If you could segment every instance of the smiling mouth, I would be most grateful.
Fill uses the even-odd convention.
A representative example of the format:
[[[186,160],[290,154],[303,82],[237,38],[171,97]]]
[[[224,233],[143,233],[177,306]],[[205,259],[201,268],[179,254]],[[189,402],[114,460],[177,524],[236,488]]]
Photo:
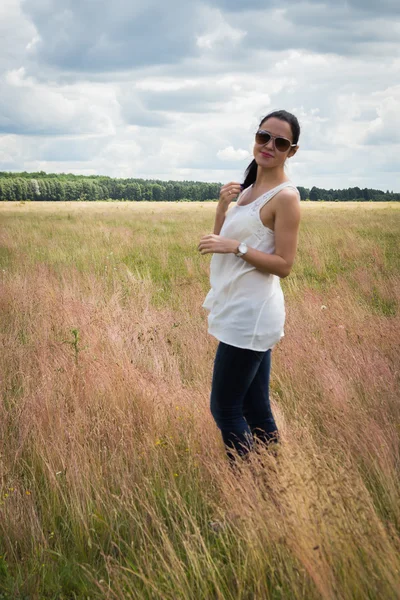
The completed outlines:
[[[268,153],[262,152],[261,151],[262,155],[269,157],[273,157],[274,156]]]

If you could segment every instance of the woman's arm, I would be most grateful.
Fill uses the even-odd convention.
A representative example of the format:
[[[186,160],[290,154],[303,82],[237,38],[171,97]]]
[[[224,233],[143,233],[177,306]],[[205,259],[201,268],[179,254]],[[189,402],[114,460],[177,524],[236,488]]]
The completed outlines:
[[[215,218],[214,228],[213,232],[215,235],[219,235],[226,217],[227,211],[227,209],[226,209],[218,203]]]
[[[249,247],[247,252],[236,260],[244,260],[263,272],[276,275],[282,278],[289,276],[296,255],[300,220],[300,207],[297,193],[287,190],[282,190],[275,216],[275,254],[269,254]],[[204,236],[201,240],[198,249],[202,254],[211,253],[236,253],[239,243],[243,240],[234,240],[215,234]]]
[[[298,240],[298,235],[301,215],[298,195],[295,191],[289,190],[282,190],[276,210],[274,226],[275,238],[275,250],[274,254],[267,254],[249,247],[248,251],[241,258],[254,266],[258,269],[267,273],[275,274],[281,278],[287,277],[289,274],[293,265],[297,250]]]
[[[228,182],[230,183],[224,185],[221,189],[215,217],[214,229],[213,231],[214,235],[219,235],[223,225],[230,203],[240,194],[241,188],[241,184],[233,182]]]

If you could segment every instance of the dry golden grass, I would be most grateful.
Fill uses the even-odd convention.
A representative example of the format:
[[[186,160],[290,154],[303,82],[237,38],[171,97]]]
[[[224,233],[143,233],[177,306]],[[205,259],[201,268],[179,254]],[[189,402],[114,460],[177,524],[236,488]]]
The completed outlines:
[[[206,313],[200,306],[208,289],[209,257],[197,253],[198,238],[213,228],[213,203],[96,203],[0,203],[0,363],[2,400],[0,406],[0,599],[177,599],[262,600],[362,598],[379,599],[400,598],[400,477],[400,427],[398,338],[399,256],[396,242],[399,230],[400,206],[394,203],[302,203],[303,216],[298,255],[292,274],[282,282],[287,306],[286,335],[273,352],[271,389],[273,409],[284,440],[278,459],[266,454],[263,466],[254,457],[233,476],[227,465],[220,435],[209,412],[209,394],[216,341],[207,334]]]

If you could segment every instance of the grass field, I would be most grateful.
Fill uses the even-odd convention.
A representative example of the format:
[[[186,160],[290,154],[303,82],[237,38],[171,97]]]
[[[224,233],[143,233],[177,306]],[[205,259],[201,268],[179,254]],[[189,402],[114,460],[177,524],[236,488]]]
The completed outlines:
[[[201,236],[212,231],[215,205],[211,203],[0,203],[0,386],[0,599],[126,599],[195,600],[400,599],[400,545],[399,260],[400,203],[303,203],[298,257],[290,276],[282,281],[287,313],[285,336],[272,353],[271,393],[274,412],[283,440],[278,459],[266,454],[263,467],[254,458],[234,476],[228,468],[220,434],[209,411],[209,395],[216,340],[207,334],[206,311],[200,307],[207,291],[210,255],[201,256],[196,249]]]

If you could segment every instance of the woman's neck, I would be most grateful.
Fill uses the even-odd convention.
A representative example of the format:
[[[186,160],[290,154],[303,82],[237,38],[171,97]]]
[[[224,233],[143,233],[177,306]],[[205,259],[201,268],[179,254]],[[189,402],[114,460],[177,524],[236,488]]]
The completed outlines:
[[[258,167],[257,175],[256,180],[253,185],[253,188],[257,190],[267,190],[272,189],[277,186],[289,180],[283,168],[275,168],[267,169]]]

